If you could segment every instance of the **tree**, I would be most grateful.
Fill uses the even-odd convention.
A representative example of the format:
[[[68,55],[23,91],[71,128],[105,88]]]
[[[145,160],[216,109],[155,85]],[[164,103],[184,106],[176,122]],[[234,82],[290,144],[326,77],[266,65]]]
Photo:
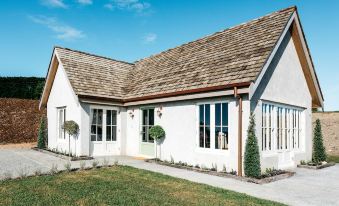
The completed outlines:
[[[253,114],[251,112],[249,127],[247,131],[247,139],[245,148],[244,167],[245,176],[257,178],[260,177],[261,173],[260,157],[258,144],[257,139],[255,133],[255,118]]]
[[[69,156],[71,156],[70,143],[70,137],[72,136],[76,137],[76,135],[77,135],[79,131],[79,127],[77,123],[75,121],[71,120],[69,121],[65,121],[63,127],[63,128],[69,135]]]
[[[38,142],[37,147],[41,149],[46,148],[47,138],[46,123],[45,118],[42,118],[40,122],[40,125],[38,135]]]
[[[318,163],[326,160],[327,157],[325,148],[323,142],[323,138],[321,126],[321,123],[319,119],[318,120],[317,118],[316,123],[314,130],[313,145],[313,162]]]
[[[165,132],[163,128],[159,125],[156,125],[151,127],[149,132],[151,137],[155,140],[156,150],[156,160],[157,158],[157,141],[164,137],[165,137]]]

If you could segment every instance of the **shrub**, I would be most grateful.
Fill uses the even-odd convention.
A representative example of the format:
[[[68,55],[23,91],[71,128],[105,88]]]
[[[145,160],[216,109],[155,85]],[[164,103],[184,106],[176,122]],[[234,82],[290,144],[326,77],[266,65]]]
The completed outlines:
[[[92,163],[92,167],[95,168],[99,165],[99,162],[96,160],[95,159]]]
[[[326,153],[325,148],[323,142],[323,137],[322,133],[321,124],[319,118],[318,120],[317,118],[316,123],[314,130],[313,148],[313,156],[312,158],[314,163],[319,163],[323,161],[326,161]]]
[[[158,140],[164,137],[165,137],[165,132],[163,128],[159,125],[156,125],[151,127],[149,132],[151,137],[155,139],[156,140]]]
[[[86,162],[84,161],[80,161],[80,170],[84,170],[86,165]]]
[[[40,124],[38,136],[38,148],[42,149],[46,148],[47,138],[46,123],[45,118],[42,118]]]
[[[71,171],[71,164],[69,160],[68,162],[64,164],[64,166],[66,170],[67,171],[69,171],[67,172]]]
[[[64,126],[63,124],[63,129],[69,134],[69,138],[70,136],[75,136],[77,135],[79,131],[79,127],[77,123],[75,121],[71,120],[69,121],[65,121]],[[71,156],[71,152],[72,153],[70,148],[70,137],[68,143],[69,145],[69,152],[68,150],[69,156]]]
[[[249,177],[259,177],[261,174],[260,157],[258,144],[257,139],[255,133],[255,118],[253,114],[251,112],[249,127],[247,131],[247,139],[245,148],[244,167],[245,175]]]
[[[105,167],[108,167],[109,166],[109,162],[106,158],[104,159],[103,160],[103,164],[101,164]]]
[[[35,170],[34,173],[35,176],[40,176],[42,173],[41,169],[39,168]]]

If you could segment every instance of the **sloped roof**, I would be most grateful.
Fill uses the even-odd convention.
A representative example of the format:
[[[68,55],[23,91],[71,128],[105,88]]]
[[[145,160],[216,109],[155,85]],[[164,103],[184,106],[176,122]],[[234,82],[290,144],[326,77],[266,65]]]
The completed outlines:
[[[114,99],[123,99],[126,93],[123,89],[127,81],[128,74],[135,65],[128,63],[111,59],[90,54],[78,51],[76,51],[59,47],[56,47],[55,50],[66,72],[72,86],[77,95],[104,97]]]
[[[86,53],[58,47],[54,48],[61,62],[65,69],[72,86],[76,94],[81,95],[126,100],[155,95],[210,87],[225,86],[232,84],[248,83],[255,81],[260,72],[277,42],[291,16],[295,10],[295,7],[291,7],[225,30],[197,40],[182,45],[138,61],[133,64],[97,56]]]

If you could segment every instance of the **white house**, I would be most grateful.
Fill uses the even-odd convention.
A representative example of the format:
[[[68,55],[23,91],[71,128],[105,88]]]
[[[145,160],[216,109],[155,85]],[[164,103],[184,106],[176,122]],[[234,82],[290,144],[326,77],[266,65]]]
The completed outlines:
[[[229,170],[236,170],[240,176],[243,170],[243,158],[250,113],[254,112],[256,120],[256,132],[260,148],[262,169],[269,168],[292,168],[302,160],[310,160],[312,148],[312,127],[311,123],[312,109],[323,108],[323,98],[296,8],[291,7],[182,45],[138,61],[130,63],[59,47],[54,48],[41,101],[40,107],[47,107],[48,125],[48,148],[68,151],[68,136],[61,127],[66,120],[73,120],[79,124],[80,131],[78,138],[71,138],[71,152],[77,155],[98,156],[119,155],[155,157],[155,143],[149,135],[149,128],[154,125],[161,125],[166,132],[166,137],[158,148],[158,157],[164,160],[172,159],[176,162],[186,162],[193,165],[199,164],[208,167],[215,163],[220,170],[224,166]]]

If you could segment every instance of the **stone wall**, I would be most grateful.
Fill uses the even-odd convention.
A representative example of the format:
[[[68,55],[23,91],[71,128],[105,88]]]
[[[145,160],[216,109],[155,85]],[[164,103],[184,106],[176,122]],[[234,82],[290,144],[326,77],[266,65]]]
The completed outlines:
[[[39,111],[39,100],[16,99],[6,98],[0,98],[0,144],[16,143],[31,142],[36,142],[37,138],[38,130],[41,118],[46,115],[46,111]]]
[[[315,120],[319,118],[321,122],[324,140],[324,145],[325,143],[326,150],[329,155],[339,155],[339,112],[315,112],[317,113],[313,113],[313,125],[315,124]]]

